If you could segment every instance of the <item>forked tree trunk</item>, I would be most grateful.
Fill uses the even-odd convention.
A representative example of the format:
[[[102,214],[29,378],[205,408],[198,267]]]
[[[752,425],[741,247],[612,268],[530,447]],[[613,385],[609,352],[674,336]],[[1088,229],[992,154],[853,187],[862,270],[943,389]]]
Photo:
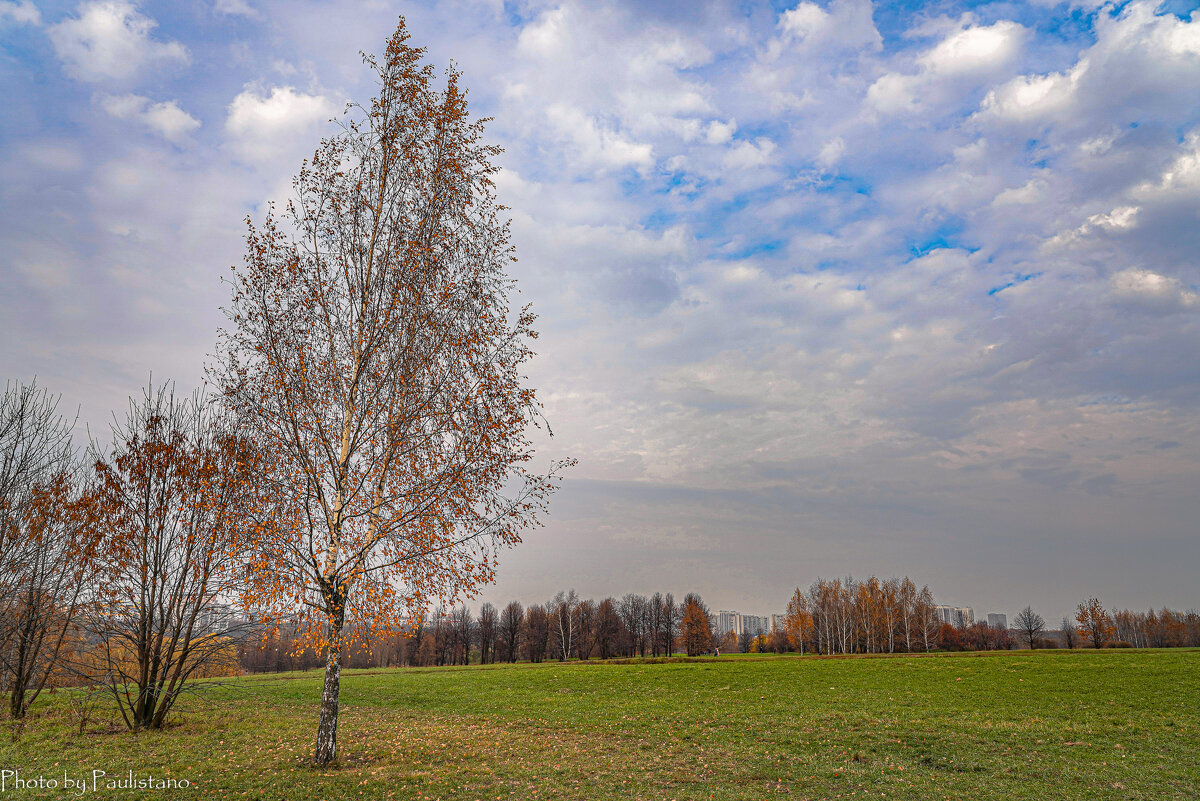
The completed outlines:
[[[314,756],[314,765],[327,765],[337,758],[337,727],[339,706],[341,636],[341,627],[331,623],[324,682],[321,703],[320,716]]]

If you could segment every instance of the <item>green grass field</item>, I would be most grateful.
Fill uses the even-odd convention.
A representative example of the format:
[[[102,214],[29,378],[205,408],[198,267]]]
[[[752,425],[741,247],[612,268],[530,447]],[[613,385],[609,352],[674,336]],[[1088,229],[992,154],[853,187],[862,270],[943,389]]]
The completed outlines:
[[[890,798],[895,799],[1200,799],[1200,650],[1016,652],[879,658],[733,657],[687,662],[580,663],[346,672],[342,683],[341,762],[335,769],[315,770],[307,765],[315,730],[320,674],[285,674],[240,678],[206,700],[187,698],[169,731],[133,735],[99,719],[81,736],[62,690],[38,702],[19,742],[0,741],[0,767],[47,780],[105,770],[111,779],[133,773],[189,780],[188,791],[88,790],[83,797],[129,798],[414,799],[626,799]],[[11,777],[2,798],[70,798],[63,789],[13,789]]]

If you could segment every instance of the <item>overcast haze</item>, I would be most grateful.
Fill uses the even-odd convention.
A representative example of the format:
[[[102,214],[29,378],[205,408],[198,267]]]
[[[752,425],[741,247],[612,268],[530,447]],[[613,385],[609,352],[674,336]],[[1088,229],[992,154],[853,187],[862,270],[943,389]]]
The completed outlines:
[[[1118,607],[1196,607],[1200,554],[1200,17],[1189,4],[727,3],[327,3],[219,0],[215,2],[0,2],[0,269],[3,279],[3,376],[42,382],[98,432],[151,375],[197,386],[229,293],[220,278],[241,257],[246,214],[260,221],[267,200],[287,198],[290,178],[349,98],[366,101],[374,91],[356,51],[380,52],[400,13],[434,65],[459,64],[476,114],[490,116],[489,140],[505,148],[497,191],[512,215],[522,299],[534,303],[542,333],[530,371],[556,435],[539,457],[578,457],[544,527],[502,557],[498,583],[483,598],[535,602],[572,586],[583,596],[697,590],[712,607],[780,613],[793,588],[821,576],[908,575],[943,601],[1013,615],[1028,602],[1053,623],[1089,594]]]

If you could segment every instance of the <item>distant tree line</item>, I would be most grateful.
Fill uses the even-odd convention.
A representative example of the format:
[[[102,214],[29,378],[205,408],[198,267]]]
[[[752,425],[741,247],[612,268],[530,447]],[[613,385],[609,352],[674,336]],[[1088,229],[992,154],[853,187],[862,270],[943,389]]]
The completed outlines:
[[[968,626],[956,626],[946,623],[941,623],[936,637],[937,649],[943,651],[968,651],[1007,650],[1018,647],[1012,633],[1009,629],[993,627],[983,621],[978,621]]]
[[[1014,618],[1014,631],[1022,646],[1033,649],[1058,647],[1073,648],[1083,646],[1097,648],[1116,647],[1155,648],[1200,646],[1200,613],[1195,610],[1180,612],[1163,607],[1158,611],[1137,612],[1126,609],[1108,612],[1097,598],[1092,597],[1078,604],[1074,618],[1063,617],[1056,641],[1046,627],[1046,621],[1028,605]]]
[[[1152,608],[1146,612],[1137,612],[1126,609],[1109,611],[1094,597],[1079,603],[1073,624],[1064,619],[1064,633],[1070,630],[1082,645],[1096,648],[1113,647],[1161,648],[1168,647],[1200,647],[1200,613],[1193,609],[1186,612],[1179,612],[1163,607],[1157,612]],[[1072,637],[1067,647],[1074,647],[1076,638]]]
[[[1005,650],[1013,648],[1200,646],[1200,614],[1164,609],[1142,613],[1125,610],[1109,613],[1094,597],[1079,605],[1075,619],[1065,619],[1057,642],[1042,616],[1027,606],[1014,617],[1012,629],[996,628],[982,622],[957,626],[938,620],[933,594],[926,585],[918,589],[908,577],[881,580],[874,576],[861,581],[852,577],[815,580],[808,590],[795,590],[781,625],[768,631],[717,632],[717,621],[698,594],[689,593],[678,604],[671,593],[580,600],[574,590],[558,593],[551,601],[526,607],[516,600],[499,608],[485,601],[476,616],[467,606],[440,608],[411,624],[408,633],[359,638],[363,645],[343,655],[343,667],[431,666],[556,661],[748,652],[835,654]],[[282,625],[242,644],[241,667],[250,672],[312,669],[322,664],[315,653],[303,650],[302,638]]]
[[[689,594],[678,604],[671,593],[656,593],[649,597],[632,593],[600,600],[580,599],[574,590],[557,593],[550,601],[525,607],[516,600],[499,609],[490,602],[483,603],[476,617],[468,607],[438,608],[428,616],[412,621],[407,635],[361,638],[362,646],[343,655],[344,667],[428,666],[482,664],[667,656],[679,651],[693,655],[712,651],[715,645],[711,616],[698,595]],[[242,646],[242,667],[251,672],[309,669],[320,663],[314,654],[302,652],[303,644],[286,626],[263,630],[260,637]]]
[[[1113,618],[1117,645],[1127,644],[1136,648],[1200,647],[1200,613],[1193,609],[1186,612],[1179,612],[1163,607],[1156,613],[1154,609],[1143,612],[1121,610],[1114,613]]]

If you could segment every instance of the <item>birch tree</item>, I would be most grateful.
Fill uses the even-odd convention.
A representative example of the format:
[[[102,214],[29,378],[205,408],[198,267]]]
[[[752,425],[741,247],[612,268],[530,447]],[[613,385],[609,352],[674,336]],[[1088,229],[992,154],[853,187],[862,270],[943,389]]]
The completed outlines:
[[[294,179],[294,195],[283,214],[269,213],[260,228],[250,222],[244,266],[234,268],[230,331],[223,332],[219,373],[229,403],[276,461],[268,480],[280,503],[260,527],[254,605],[281,615],[306,609],[308,644],[324,651],[325,673],[314,759],[319,766],[336,759],[340,661],[350,631],[395,630],[436,600],[450,604],[492,579],[499,548],[513,545],[544,508],[558,465],[538,476],[524,469],[534,453],[526,428],[540,420],[539,406],[521,371],[536,335],[531,309],[510,307],[514,284],[504,271],[514,259],[507,221],[494,193],[496,147],[482,143],[484,120],[471,120],[459,72],[451,67],[440,87],[400,21],[381,58],[363,55],[380,92],[368,105],[350,104],[335,133],[325,139]]]
[[[575,590],[571,590],[565,593],[561,591],[545,606],[551,617],[551,626],[556,654],[560,661],[567,661],[574,651],[577,632],[576,627],[577,619],[576,610],[579,604],[579,600]]]

